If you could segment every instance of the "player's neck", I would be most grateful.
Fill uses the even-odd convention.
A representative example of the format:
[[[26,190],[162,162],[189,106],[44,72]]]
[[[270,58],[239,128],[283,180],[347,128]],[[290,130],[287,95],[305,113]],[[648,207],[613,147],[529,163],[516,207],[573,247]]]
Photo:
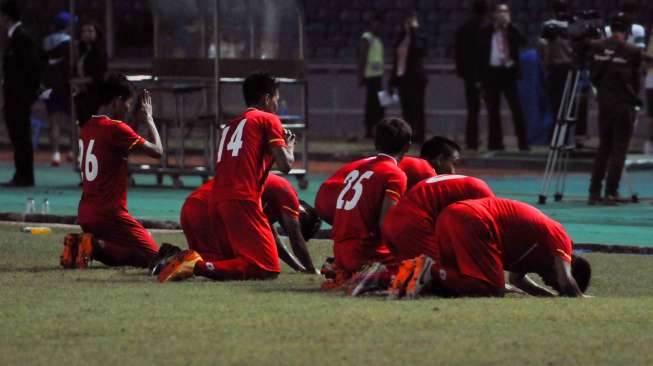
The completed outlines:
[[[114,117],[110,107],[108,106],[100,106],[100,107],[95,115],[100,116],[105,116],[110,119],[114,119]]]
[[[388,157],[392,159],[398,164],[398,163],[401,159],[403,156],[403,154],[396,155],[392,155],[384,153],[378,153],[377,156],[383,156]]]

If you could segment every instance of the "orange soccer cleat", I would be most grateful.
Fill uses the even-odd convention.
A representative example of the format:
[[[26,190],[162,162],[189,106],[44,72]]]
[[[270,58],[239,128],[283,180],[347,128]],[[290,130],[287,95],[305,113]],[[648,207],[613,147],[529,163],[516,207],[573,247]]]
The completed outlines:
[[[93,234],[88,233],[84,233],[80,235],[77,253],[75,263],[75,267],[81,269],[86,269],[92,260],[93,250],[93,242],[95,239]]]
[[[79,234],[70,233],[65,236],[63,244],[64,246],[60,256],[60,265],[64,268],[68,269],[75,268],[75,262],[78,249],[79,238]]]
[[[334,291],[343,289],[347,289],[346,288],[352,275],[348,272],[342,271],[343,270],[335,269],[335,278],[327,278],[321,285],[321,290]]]
[[[177,281],[186,279],[192,277],[194,274],[194,268],[196,263],[202,260],[202,258],[195,250],[185,250],[178,253],[160,272],[158,276],[158,281],[162,283],[170,281]]]
[[[401,264],[396,275],[395,275],[390,287],[388,290],[388,295],[389,299],[398,299],[404,296],[406,291],[406,287],[411,279],[415,268],[415,259],[411,259],[407,260],[404,260]]]
[[[430,284],[432,280],[431,269],[436,262],[428,256],[422,255],[415,259],[415,268],[411,279],[406,287],[406,298],[413,299],[420,295],[420,294],[425,287]]]

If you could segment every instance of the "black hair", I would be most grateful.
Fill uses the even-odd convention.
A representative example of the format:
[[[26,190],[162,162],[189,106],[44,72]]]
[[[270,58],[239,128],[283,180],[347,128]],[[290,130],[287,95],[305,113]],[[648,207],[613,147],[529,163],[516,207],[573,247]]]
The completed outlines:
[[[610,24],[611,30],[614,34],[614,32],[629,33],[631,26],[631,19],[627,14],[623,12],[619,12],[612,18]]]
[[[112,102],[114,99],[119,98],[126,100],[132,96],[132,91],[131,84],[123,74],[111,74],[100,84],[99,99],[99,106],[106,105]]]
[[[412,131],[410,125],[402,119],[398,118],[385,118],[375,126],[375,147],[378,152],[393,155],[398,154],[411,143]]]
[[[552,6],[554,13],[558,14],[561,13],[567,13],[569,9],[569,8],[568,4],[566,0],[554,0]]]
[[[636,13],[639,7],[639,5],[637,1],[631,0],[627,0],[622,3],[621,11],[627,14],[632,14]]]
[[[591,278],[591,267],[588,261],[581,257],[576,255],[572,255],[572,263],[571,265],[572,275],[576,282],[580,290],[585,293],[589,285]]]
[[[302,235],[305,241],[308,241],[315,236],[321,227],[322,221],[317,212],[313,207],[306,202],[300,199],[300,205],[304,210],[300,210],[300,214],[299,218],[301,230]]]
[[[483,15],[487,13],[488,11],[488,4],[487,0],[474,0],[472,3],[471,9],[473,13],[479,15]]]
[[[422,159],[429,160],[435,159],[439,156],[444,155],[445,158],[450,158],[456,151],[460,152],[461,147],[453,141],[447,138],[439,136],[435,136],[425,142],[422,146],[420,156]]]
[[[8,17],[15,22],[21,20],[21,10],[19,6],[17,1],[13,0],[4,0],[0,5],[0,13]]]
[[[274,77],[267,73],[261,72],[256,72],[249,75],[245,80],[243,86],[243,93],[246,105],[251,106],[259,103],[264,96],[268,94],[273,96],[279,88],[279,83]]]

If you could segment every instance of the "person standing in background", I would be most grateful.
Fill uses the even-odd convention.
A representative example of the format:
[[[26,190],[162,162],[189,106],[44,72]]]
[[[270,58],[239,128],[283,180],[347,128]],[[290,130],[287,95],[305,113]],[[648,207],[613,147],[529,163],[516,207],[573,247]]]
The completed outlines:
[[[94,114],[99,102],[99,90],[101,85],[105,78],[108,68],[108,57],[105,48],[102,33],[99,27],[94,22],[89,21],[82,23],[80,35],[81,41],[78,46],[78,59],[76,65],[77,76],[85,81],[84,86],[80,89],[75,98],[76,110],[77,118],[79,122],[83,123]]]
[[[425,135],[425,91],[427,80],[423,61],[426,54],[426,40],[420,32],[420,26],[417,14],[413,13],[407,17],[394,45],[394,59],[391,77],[389,83],[389,88],[392,93],[398,88],[400,99],[403,119],[411,125],[413,133],[413,141],[420,143],[424,141]]]
[[[482,78],[483,90],[485,94],[489,118],[488,150],[505,150],[501,120],[501,93],[505,95],[512,113],[515,134],[518,140],[519,151],[529,151],[530,149],[527,141],[524,117],[517,90],[517,81],[521,78],[520,55],[520,48],[527,43],[526,39],[518,29],[512,23],[509,5],[499,3],[495,8],[494,23],[481,29],[479,44],[479,74]]]
[[[0,20],[2,24],[8,31],[8,45],[3,54],[3,81],[4,115],[9,135],[13,148],[15,171],[13,178],[9,181],[1,185],[5,187],[34,186],[33,154],[33,148],[31,136],[31,107],[36,100],[40,82],[41,71],[38,47],[23,27],[21,21],[21,12],[17,1],[11,0],[5,0],[0,5]]]
[[[71,38],[68,32],[71,17],[68,12],[62,11],[54,18],[54,25],[55,31],[43,40],[43,50],[47,58],[45,69],[43,84],[50,92],[45,101],[48,116],[48,120],[50,131],[50,142],[53,153],[51,163],[52,166],[59,166],[61,162],[60,149],[60,131],[61,125],[65,123],[70,115],[71,110],[70,91],[70,68],[69,66]]]
[[[484,23],[486,14],[488,9],[487,0],[474,0],[472,3],[472,15],[470,19],[459,28],[456,33],[455,46],[455,63],[457,75],[464,80],[467,111],[466,138],[466,147],[471,150],[478,150],[478,141],[479,117],[481,102],[481,93],[478,83],[479,79],[476,67],[478,47],[478,35]]]
[[[384,49],[383,44],[378,35],[382,20],[379,14],[372,14],[368,23],[368,30],[362,34],[360,46],[358,74],[359,76],[359,86],[366,86],[365,120],[365,138],[372,138],[375,125],[385,117],[385,109],[380,105],[378,94],[382,89],[383,76],[384,72]]]

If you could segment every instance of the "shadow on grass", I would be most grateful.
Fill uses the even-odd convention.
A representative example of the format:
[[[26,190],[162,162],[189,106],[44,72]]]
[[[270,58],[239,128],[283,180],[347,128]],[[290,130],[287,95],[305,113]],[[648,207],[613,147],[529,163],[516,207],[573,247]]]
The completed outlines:
[[[75,270],[67,270],[57,266],[49,266],[47,267],[43,266],[41,267],[17,268],[0,267],[0,273],[12,273],[16,272],[21,273],[35,273],[56,272],[63,272],[67,273],[80,272]],[[105,269],[100,267],[91,267],[82,271],[92,271],[94,270]]]

